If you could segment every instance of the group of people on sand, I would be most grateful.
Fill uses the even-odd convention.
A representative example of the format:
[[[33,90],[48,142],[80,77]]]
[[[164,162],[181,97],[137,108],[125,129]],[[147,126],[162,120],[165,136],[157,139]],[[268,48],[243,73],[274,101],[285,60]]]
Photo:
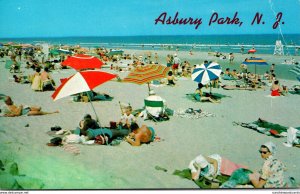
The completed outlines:
[[[149,126],[143,125],[140,127],[137,123],[135,116],[132,115],[132,110],[131,105],[125,108],[125,113],[122,115],[120,120],[116,124],[116,126],[105,127],[101,127],[96,120],[92,118],[90,114],[85,115],[83,119],[79,123],[79,127],[76,128],[73,133],[80,136],[84,136],[83,141],[96,140],[100,135],[103,139],[107,138],[107,140],[103,141],[102,140],[102,144],[106,144],[111,143],[114,139],[121,138],[133,146],[139,146],[144,143],[149,143],[154,141],[155,136],[155,132],[153,128]]]
[[[252,172],[249,168],[243,165],[237,164],[223,157],[218,154],[214,154],[207,156],[199,155],[192,160],[190,162],[188,167],[190,171],[193,180],[197,180],[201,177],[212,178],[216,178],[218,175],[235,176],[235,174],[241,173],[236,176],[246,176],[246,180],[243,180],[243,183],[240,183],[238,179],[234,180],[229,179],[229,181],[225,182],[221,185],[221,188],[234,188],[240,184],[246,184],[253,188],[287,188],[288,186],[292,186],[294,178],[291,177],[290,183],[286,181],[286,166],[276,157],[276,153],[277,147],[273,142],[266,142],[260,146],[258,151],[264,161],[261,169],[256,172]],[[249,173],[242,175],[241,169],[247,169]]]

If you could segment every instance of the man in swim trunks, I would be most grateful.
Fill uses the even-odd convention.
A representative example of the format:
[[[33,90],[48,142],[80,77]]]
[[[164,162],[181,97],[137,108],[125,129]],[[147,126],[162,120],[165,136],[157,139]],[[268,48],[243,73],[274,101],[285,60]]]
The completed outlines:
[[[41,111],[41,107],[25,107],[22,105],[18,106],[14,105],[14,104],[10,96],[6,96],[4,101],[5,103],[1,108],[1,115],[5,117],[12,117],[26,115],[28,116],[43,115],[55,113],[57,113],[60,111],[50,112],[45,112]]]
[[[133,146],[139,146],[143,143],[149,143],[153,141],[154,141],[155,136],[155,132],[153,128],[151,127],[145,126],[147,125],[142,125],[142,127],[140,127],[135,123],[133,123],[130,127],[132,132],[127,136],[125,140]]]

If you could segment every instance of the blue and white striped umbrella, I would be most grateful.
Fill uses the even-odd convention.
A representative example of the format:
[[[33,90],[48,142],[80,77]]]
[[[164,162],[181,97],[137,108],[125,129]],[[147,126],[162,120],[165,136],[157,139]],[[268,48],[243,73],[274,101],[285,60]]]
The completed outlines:
[[[192,80],[197,81],[195,82],[201,83],[204,85],[208,83],[212,80],[213,80],[217,79],[220,75],[222,70],[221,69],[220,65],[217,63],[214,62],[210,63],[198,65],[196,67],[193,71],[192,74]]]

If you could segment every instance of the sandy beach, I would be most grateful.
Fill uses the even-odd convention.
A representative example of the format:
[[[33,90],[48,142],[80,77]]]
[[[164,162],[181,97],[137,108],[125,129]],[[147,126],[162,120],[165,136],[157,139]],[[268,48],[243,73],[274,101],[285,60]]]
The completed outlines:
[[[165,86],[152,88],[158,95],[166,99],[168,107],[174,111],[183,110],[189,108],[200,109],[214,115],[197,119],[182,118],[175,115],[170,117],[169,121],[156,123],[138,118],[138,124],[144,124],[153,127],[161,141],[135,147],[125,142],[115,146],[74,144],[80,149],[80,154],[76,155],[66,152],[62,147],[50,147],[46,145],[52,137],[47,134],[51,127],[58,125],[67,130],[74,130],[85,114],[89,113],[94,117],[90,103],[78,102],[73,102],[71,96],[55,101],[51,97],[53,91],[35,92],[30,88],[30,84],[21,84],[11,81],[12,74],[5,67],[5,58],[0,59],[0,94],[11,96],[16,104],[41,106],[44,111],[52,111],[59,110],[58,114],[40,116],[0,117],[0,154],[3,161],[14,161],[18,163],[20,173],[42,180],[45,189],[158,189],[199,188],[194,182],[171,174],[176,170],[181,170],[187,168],[190,161],[199,154],[208,155],[215,153],[219,154],[237,163],[248,166],[252,170],[259,170],[263,163],[258,150],[260,145],[268,141],[274,142],[278,146],[277,156],[287,167],[287,175],[295,178],[299,185],[300,178],[299,156],[299,148],[294,147],[290,148],[284,146],[285,137],[277,138],[259,133],[253,130],[233,125],[233,122],[251,122],[261,118],[284,126],[299,127],[300,103],[299,95],[288,95],[275,98],[270,98],[270,87],[254,91],[232,90],[225,90],[221,88],[213,88],[213,92],[224,95],[219,105],[207,102],[194,102],[186,98],[186,94],[194,92],[198,84],[189,78],[179,78],[175,87]],[[144,98],[148,96],[148,85],[140,85],[118,82],[114,80],[105,83],[96,88],[95,91],[106,93],[114,97],[113,101],[98,101],[93,103],[100,120],[102,126],[109,126],[109,122],[119,120],[121,113],[119,101],[131,104],[134,110],[144,107]],[[192,64],[201,64],[204,60],[215,61],[221,64],[223,71],[227,67],[239,69],[239,64],[251,55],[235,53],[234,64],[229,64],[228,60],[222,60],[210,55],[206,52],[194,52],[192,56],[186,51],[178,51],[178,55],[181,60],[188,60]],[[288,72],[292,65],[277,65],[290,58],[285,56],[276,56],[264,54],[255,54],[255,56],[265,58],[269,64],[275,63],[278,72],[277,76],[281,84],[290,87],[300,83],[295,79],[283,79],[279,76],[281,71]],[[51,73],[58,86],[60,78],[65,78],[75,73],[71,68],[66,70],[52,71]],[[175,51],[157,51],[159,59],[161,64],[166,64],[165,58],[167,54],[174,54]],[[125,50],[125,54],[145,55],[146,50]],[[116,72],[106,67],[102,70],[117,74],[123,79],[129,72]],[[32,69],[25,69],[24,62],[21,67],[24,75],[33,73]],[[270,66],[258,68],[259,73],[269,70]],[[167,172],[156,170],[155,166],[166,168]],[[293,56],[296,61],[300,61],[300,56]],[[253,67],[249,67],[249,71],[253,71]]]

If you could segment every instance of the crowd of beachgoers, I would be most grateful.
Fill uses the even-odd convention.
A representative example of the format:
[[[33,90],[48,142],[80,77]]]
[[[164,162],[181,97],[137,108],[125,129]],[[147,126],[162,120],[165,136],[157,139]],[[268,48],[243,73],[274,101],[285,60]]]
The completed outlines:
[[[120,107],[121,117],[111,119],[108,127],[101,126],[97,115],[81,113],[81,120],[67,121],[71,123],[80,123],[72,130],[67,130],[55,123],[49,121],[48,125],[54,126],[44,136],[52,138],[44,144],[50,147],[62,147],[68,152],[74,155],[80,155],[80,149],[73,145],[119,145],[126,141],[131,146],[151,145],[162,141],[161,135],[157,128],[176,128],[173,123],[174,117],[189,118],[196,119],[206,117],[215,117],[215,115],[204,110],[201,106],[209,109],[208,104],[215,106],[228,103],[223,98],[230,94],[236,95],[235,92],[260,91],[272,98],[288,98],[293,95],[292,102],[297,102],[300,92],[300,85],[280,79],[277,75],[277,71],[275,62],[270,65],[268,70],[261,74],[249,71],[248,66],[242,62],[256,58],[251,54],[232,53],[224,54],[217,52],[209,53],[209,58],[202,58],[196,62],[188,59],[197,57],[197,52],[190,51],[183,53],[177,50],[171,51],[141,51],[119,50],[104,48],[83,48],[79,46],[52,46],[45,52],[44,47],[25,44],[13,45],[9,44],[0,48],[1,72],[6,77],[1,80],[6,83],[1,93],[1,121],[7,127],[13,128],[11,117],[46,115],[60,115],[64,113],[63,106],[58,110],[44,111],[40,105],[15,105],[15,97],[19,100],[22,92],[14,93],[15,84],[28,84],[33,92],[31,98],[44,98],[43,93],[51,94],[58,89],[66,75],[72,73],[72,68],[61,63],[70,57],[86,55],[95,57],[104,63],[100,69],[116,75],[114,82],[116,88],[123,91],[122,86],[127,83],[123,82],[128,74],[133,71],[151,65],[160,65],[169,68],[164,78],[152,80],[148,85],[149,89],[143,99],[144,105],[142,109],[136,109],[134,102],[122,104],[123,99],[117,97],[118,93],[99,92],[94,90],[72,94],[73,108],[78,107],[75,102],[104,101],[115,101]],[[249,162],[243,163],[241,158],[236,163],[226,158],[221,151],[217,154],[200,153],[196,157],[187,159],[190,163],[184,169],[173,174],[193,181],[201,188],[294,188],[299,186],[297,182],[300,177],[292,177],[287,174],[286,157],[284,162],[277,158],[278,146],[282,152],[284,147],[299,147],[300,142],[299,138],[300,130],[298,123],[293,121],[279,123],[280,119],[270,121],[263,118],[257,118],[257,120],[249,122],[237,122],[229,121],[236,126],[253,130],[266,135],[267,139],[259,138],[260,144],[256,146],[264,162],[259,171],[255,172]],[[220,67],[220,75],[206,83],[197,83],[193,81],[193,74],[200,65],[217,63],[219,59],[226,62],[227,68]],[[4,158],[0,158],[1,175],[6,181],[11,174],[15,178],[0,184],[5,184],[3,188],[14,189],[26,189],[24,182],[37,181],[32,179],[18,181],[19,173],[10,173],[8,163]],[[176,110],[187,101],[201,104],[194,108],[187,108],[181,111]],[[194,82],[195,86],[187,95],[185,86],[187,81]],[[176,106],[176,99],[179,93],[186,98]],[[193,123],[186,128],[201,128],[201,123]],[[236,63],[237,57],[241,62],[236,69],[230,65]],[[155,170],[167,172],[166,168],[155,166]],[[35,188],[45,188],[44,184],[39,182]],[[47,109],[58,108],[48,103]],[[276,145],[280,136],[283,140],[280,145]],[[266,118],[277,118],[280,113]],[[229,105],[232,110],[237,107]],[[297,161],[297,157],[290,160]],[[262,96],[261,92],[256,94]],[[149,188],[144,185],[140,187]]]

